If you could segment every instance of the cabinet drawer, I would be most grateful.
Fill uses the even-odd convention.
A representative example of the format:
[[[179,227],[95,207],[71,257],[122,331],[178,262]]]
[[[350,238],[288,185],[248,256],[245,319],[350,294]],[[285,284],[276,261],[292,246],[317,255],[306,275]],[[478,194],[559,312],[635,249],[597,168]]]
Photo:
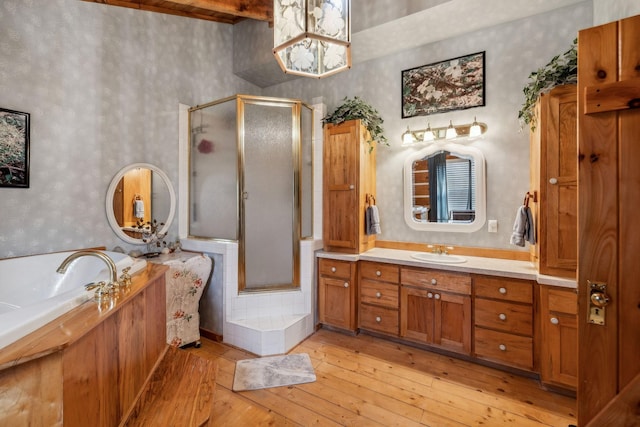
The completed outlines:
[[[529,370],[533,370],[533,338],[518,336],[502,332],[488,330],[476,327],[475,330],[475,353],[477,357],[497,361],[497,362],[522,368]]]
[[[532,336],[533,332],[533,311],[531,305],[516,304],[507,302],[479,299],[475,299],[474,309],[475,325],[523,335]]]
[[[319,273],[324,276],[347,278],[350,278],[351,274],[351,270],[353,263],[347,261],[343,261],[330,259],[320,258],[319,261]]]
[[[378,263],[363,261],[359,262],[360,274],[363,279],[364,278],[383,281],[393,283],[399,283],[399,266],[390,264]]]
[[[471,294],[471,277],[463,273],[455,273],[429,269],[413,269],[403,268],[401,271],[401,281],[403,285],[409,285],[423,288],[427,287],[436,290],[444,290],[469,295]]]
[[[399,332],[399,315],[397,310],[361,304],[359,313],[360,327],[364,329],[377,331],[397,336]]]
[[[399,296],[398,298],[399,286],[394,284],[382,283],[364,279],[362,279],[360,283],[360,301],[363,303],[367,303],[384,306],[396,309],[398,308],[398,304]]]
[[[533,300],[533,286],[531,281],[518,279],[513,279],[501,277],[485,276],[474,276],[474,288],[476,296],[531,304]]]

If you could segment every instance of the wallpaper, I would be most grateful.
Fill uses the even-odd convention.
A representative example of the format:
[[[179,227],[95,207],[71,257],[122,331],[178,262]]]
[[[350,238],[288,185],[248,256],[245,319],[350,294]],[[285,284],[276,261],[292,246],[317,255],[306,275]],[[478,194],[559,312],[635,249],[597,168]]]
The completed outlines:
[[[414,242],[445,243],[455,245],[508,249],[521,249],[509,244],[516,212],[529,188],[529,143],[528,130],[522,130],[516,114],[524,101],[522,90],[531,72],[544,65],[555,55],[567,50],[580,29],[592,26],[592,3],[588,1],[546,13],[496,26],[354,65],[351,70],[321,80],[299,79],[268,87],[264,91],[264,95],[283,96],[307,100],[320,95],[331,113],[345,97],[359,96],[373,105],[384,120],[385,134],[390,143],[390,147],[380,146],[377,155],[377,203],[380,213],[382,232],[377,238],[383,240]],[[469,143],[482,151],[486,159],[487,199],[487,219],[498,220],[498,233],[488,233],[486,224],[481,231],[470,233],[453,233],[414,231],[405,224],[403,214],[403,161],[416,149],[401,147],[401,136],[408,126],[414,129],[425,129],[429,122],[432,127],[447,126],[450,120],[458,124],[471,123],[475,117],[489,126],[483,139]],[[401,71],[407,69],[481,51],[486,51],[485,73],[486,106],[406,119],[401,119]]]
[[[127,250],[134,248],[118,238],[108,224],[105,212],[105,193],[113,176],[125,165],[137,162],[152,163],[165,171],[177,190],[178,152],[178,102],[195,105],[239,93],[259,93],[259,88],[234,75],[232,69],[233,26],[75,0],[1,0],[0,5],[0,107],[31,113],[30,185],[28,189],[0,188],[0,258],[101,245],[111,248],[118,245]],[[177,220],[166,237],[174,241],[177,236]]]

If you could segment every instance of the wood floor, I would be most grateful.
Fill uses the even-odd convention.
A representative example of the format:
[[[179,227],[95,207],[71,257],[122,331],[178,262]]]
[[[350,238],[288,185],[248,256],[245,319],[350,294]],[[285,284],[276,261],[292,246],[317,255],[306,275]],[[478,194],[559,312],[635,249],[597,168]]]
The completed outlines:
[[[575,423],[575,399],[542,390],[536,380],[521,377],[479,365],[365,335],[354,337],[322,329],[292,349],[291,353],[308,353],[312,360],[317,378],[317,382],[293,386],[241,392],[231,392],[236,360],[256,357],[241,350],[203,338],[202,347],[186,350],[216,361],[219,366],[214,407],[214,426],[480,426],[545,426],[564,427]]]

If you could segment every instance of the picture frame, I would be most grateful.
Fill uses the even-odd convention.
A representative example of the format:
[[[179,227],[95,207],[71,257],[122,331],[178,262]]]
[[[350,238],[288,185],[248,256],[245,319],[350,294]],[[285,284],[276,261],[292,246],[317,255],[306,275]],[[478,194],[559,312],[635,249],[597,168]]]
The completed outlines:
[[[402,71],[402,118],[435,114],[449,111],[466,109],[485,105],[485,51],[482,51],[409,69]]]
[[[29,168],[30,146],[30,115],[29,113],[0,108],[0,187],[29,188]]]

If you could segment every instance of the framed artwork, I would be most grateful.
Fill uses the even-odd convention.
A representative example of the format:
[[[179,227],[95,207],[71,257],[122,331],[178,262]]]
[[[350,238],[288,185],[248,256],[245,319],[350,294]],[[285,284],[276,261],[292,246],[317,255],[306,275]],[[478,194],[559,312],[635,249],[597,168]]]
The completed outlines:
[[[29,188],[29,145],[30,123],[30,114],[6,109],[0,108],[0,187],[6,187]]]
[[[402,71],[402,118],[433,114],[476,107],[485,105],[485,86],[484,82],[485,66],[485,52],[475,53]]]

